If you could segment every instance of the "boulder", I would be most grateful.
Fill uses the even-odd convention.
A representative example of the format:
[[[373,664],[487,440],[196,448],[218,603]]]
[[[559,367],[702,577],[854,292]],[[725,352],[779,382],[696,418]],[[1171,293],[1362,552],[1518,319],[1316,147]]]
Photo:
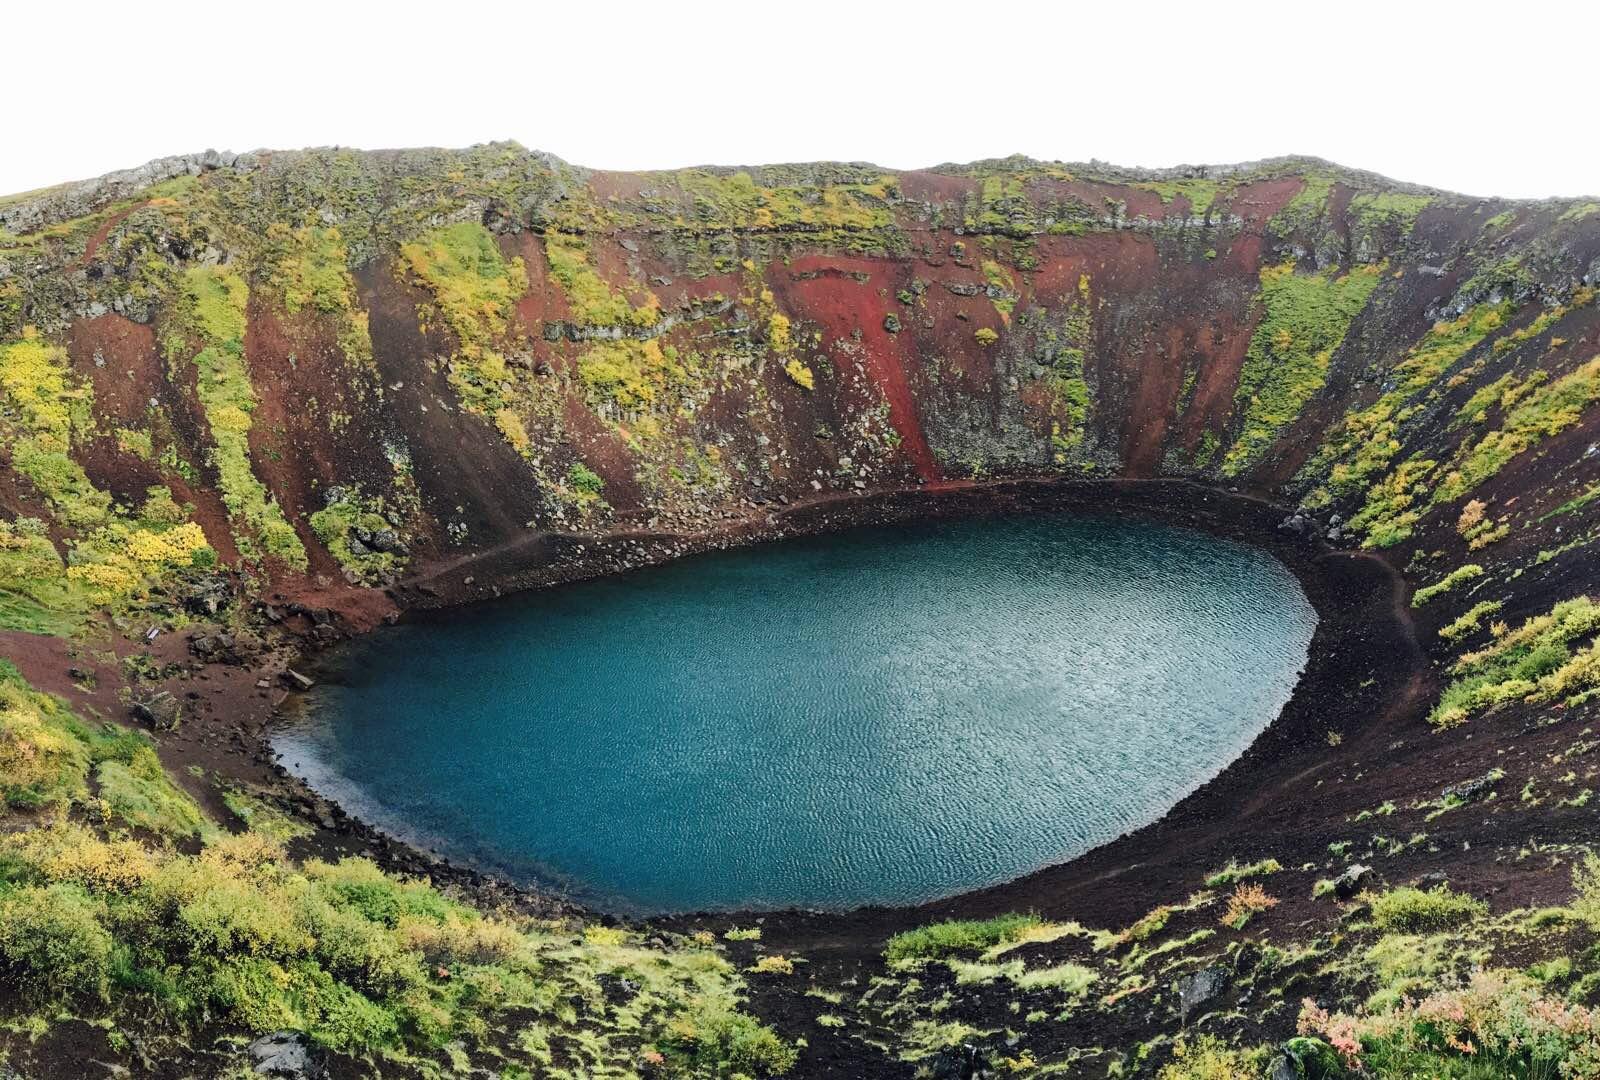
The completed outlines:
[[[401,539],[397,531],[392,528],[381,528],[371,532],[366,541],[369,547],[378,552],[400,555],[405,555],[409,553],[406,546]]]
[[[226,579],[219,575],[209,574],[189,581],[182,594],[182,605],[193,614],[214,618],[230,604],[232,597],[232,591]]]
[[[986,1080],[996,1075],[989,1065],[983,1050],[972,1043],[963,1043],[946,1049],[934,1057],[928,1074],[935,1080]]]
[[[315,680],[291,668],[284,671],[281,676],[284,683],[292,689],[304,692],[315,686]]]
[[[177,728],[181,720],[181,704],[174,695],[166,691],[157,691],[133,702],[130,710],[134,716],[149,726],[152,730],[167,731]]]
[[[302,1032],[280,1031],[256,1039],[247,1049],[253,1073],[257,1075],[282,1080],[320,1080],[327,1075],[323,1061]]]
[[[1210,967],[1181,978],[1173,985],[1179,1000],[1180,1021],[1186,1023],[1190,1015],[1222,994],[1229,982],[1229,972],[1223,967]]]
[[[1459,804],[1473,801],[1486,793],[1496,785],[1502,776],[1495,771],[1490,771],[1480,776],[1448,786],[1441,791],[1439,799],[1443,802],[1454,801]]]
[[[1371,866],[1359,864],[1352,864],[1333,881],[1334,895],[1341,900],[1349,900],[1365,889],[1370,882],[1374,872]]]

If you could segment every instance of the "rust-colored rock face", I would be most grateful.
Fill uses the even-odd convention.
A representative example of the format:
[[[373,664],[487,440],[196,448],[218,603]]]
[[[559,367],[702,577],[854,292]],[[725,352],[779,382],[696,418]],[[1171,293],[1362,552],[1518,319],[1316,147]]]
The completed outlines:
[[[510,145],[464,152],[262,154],[133,190],[121,182],[6,204],[7,219],[26,229],[0,247],[0,337],[67,347],[70,381],[91,395],[96,426],[73,441],[88,481],[130,507],[153,485],[170,487],[227,565],[251,562],[278,580],[376,584],[545,533],[653,528],[692,533],[777,502],[1001,475],[1207,479],[1351,516],[1372,484],[1410,456],[1435,461],[1461,447],[1427,445],[1433,424],[1497,378],[1535,368],[1556,377],[1588,360],[1600,218],[1583,203],[1513,204],[1417,189],[1305,159],[1158,174],[1013,161],[899,174],[844,164],[650,174],[588,173]],[[195,281],[237,281],[245,330],[235,343],[251,424],[225,484],[195,313]],[[406,559],[364,559],[312,523],[333,494],[405,534]],[[1435,324],[1492,308],[1500,322],[1397,399],[1383,399],[1410,356],[1430,348]],[[1324,440],[1374,403],[1401,417],[1397,451],[1350,483],[1353,441],[1317,457]],[[72,527],[27,480],[7,484],[9,512],[52,521],[70,556]],[[1566,437],[1580,444],[1592,421],[1584,412]],[[281,511],[280,548],[261,542]]]

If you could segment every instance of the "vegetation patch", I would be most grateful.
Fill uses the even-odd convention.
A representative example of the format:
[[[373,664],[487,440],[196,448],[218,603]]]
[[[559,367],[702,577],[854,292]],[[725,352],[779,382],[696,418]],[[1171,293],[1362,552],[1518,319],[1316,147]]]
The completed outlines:
[[[1433,598],[1448,592],[1465,583],[1483,577],[1486,571],[1480,564],[1466,564],[1453,570],[1443,578],[1431,585],[1420,588],[1412,596],[1411,604],[1412,608],[1419,608],[1427,604]]]
[[[1041,925],[1042,921],[1037,915],[1013,913],[986,920],[950,920],[899,933],[890,938],[885,949],[885,957],[892,962],[919,959],[938,958],[961,952],[980,952],[1006,942],[1019,940],[1031,929]]]
[[[1332,498],[1358,493],[1384,471],[1401,449],[1399,426],[1416,412],[1411,400],[1426,390],[1492,334],[1502,328],[1511,309],[1510,302],[1478,305],[1454,320],[1435,324],[1426,336],[1395,368],[1385,393],[1373,405],[1347,414],[1306,468],[1305,475],[1325,478],[1325,485],[1306,500],[1313,506],[1326,504]]]
[[[180,310],[163,343],[170,361],[183,353],[189,337],[197,338],[203,346],[192,358],[197,371],[197,395],[204,410],[214,443],[212,454],[222,498],[236,526],[235,539],[244,554],[273,556],[296,568],[305,569],[308,559],[298,536],[277,502],[253,472],[249,439],[257,403],[244,356],[248,287],[237,273],[222,267],[197,267],[185,272]]]
[[[435,231],[400,248],[401,259],[415,281],[430,290],[434,309],[456,339],[457,349],[450,362],[449,379],[467,410],[488,415],[507,405],[514,381],[499,343],[511,325],[517,300],[527,291],[528,283],[522,259],[505,260],[492,236],[480,223],[462,222]]]
[[[584,326],[649,328],[661,318],[659,303],[653,295],[648,295],[643,303],[636,308],[627,297],[607,284],[589,264],[587,244],[582,237],[558,233],[546,235],[545,245],[551,279],[562,288],[575,319]]]
[[[1396,888],[1370,898],[1374,924],[1387,931],[1405,933],[1435,932],[1450,929],[1487,913],[1486,904],[1470,896],[1454,892],[1446,886],[1442,885],[1426,891],[1412,887]]]
[[[294,864],[268,829],[230,836],[208,824],[198,807],[167,780],[146,740],[117,729],[92,730],[56,700],[30,689],[10,664],[0,664],[0,788],[12,810],[74,805],[109,823],[104,831],[72,819],[0,836],[0,967],[13,1003],[54,1014],[64,1009],[107,1026],[153,1021],[181,1034],[222,1025],[252,1034],[287,1029],[305,1032],[320,1046],[367,1057],[404,1057],[484,1047],[502,1016],[541,1036],[520,1048],[495,1047],[521,1075],[548,1073],[555,1052],[589,1062],[599,1072],[623,1074],[651,1055],[663,1076],[776,1076],[793,1066],[796,1051],[739,1009],[740,978],[716,947],[691,939],[644,938],[620,927],[590,936],[579,922],[482,915],[426,883],[388,875],[363,858]],[[121,831],[130,828],[205,841],[196,854],[140,844]],[[625,979],[634,989],[622,1004],[607,1003],[607,984]],[[96,764],[101,796],[91,797],[87,773]]]
[[[1498,632],[1493,643],[1480,651],[1464,654],[1452,668],[1455,676],[1428,717],[1431,724],[1441,728],[1457,726],[1478,709],[1513,700],[1548,701],[1574,695],[1600,684],[1600,647],[1593,643],[1575,650],[1573,645],[1600,633],[1600,606],[1584,596],[1557,603],[1548,613],[1527,619],[1520,628]]]
[[[1500,428],[1488,434],[1460,455],[1433,494],[1432,501],[1437,504],[1458,499],[1497,473],[1514,458],[1528,451],[1541,441],[1577,424],[1586,409],[1600,398],[1600,355],[1548,385],[1538,387],[1507,412]]]
[[[386,515],[382,498],[366,498],[358,488],[336,487],[328,491],[324,508],[310,515],[310,525],[329,552],[346,572],[361,581],[374,582],[403,568],[407,561],[407,550],[397,530]]]
[[[1258,299],[1263,312],[1247,350],[1235,398],[1236,410],[1242,417],[1238,436],[1223,461],[1222,473],[1234,477],[1254,463],[1324,386],[1330,360],[1381,278],[1380,267],[1360,267],[1340,276],[1331,271],[1298,275],[1292,261],[1261,269]]]

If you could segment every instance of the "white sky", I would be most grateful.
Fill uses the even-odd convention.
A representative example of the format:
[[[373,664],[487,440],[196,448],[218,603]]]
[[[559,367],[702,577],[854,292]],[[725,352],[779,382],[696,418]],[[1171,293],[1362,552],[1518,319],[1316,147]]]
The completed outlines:
[[[506,137],[597,169],[838,159],[905,168],[1011,154],[1135,165],[1224,162],[1301,152],[1460,192],[1528,197],[1600,194],[1599,4],[1591,0],[1501,2],[1389,0],[1036,3],[839,0],[490,3],[480,0],[378,3],[304,0],[112,3],[13,0],[4,11],[5,152],[0,162],[0,193],[101,174],[173,152],[267,147],[462,145]]]

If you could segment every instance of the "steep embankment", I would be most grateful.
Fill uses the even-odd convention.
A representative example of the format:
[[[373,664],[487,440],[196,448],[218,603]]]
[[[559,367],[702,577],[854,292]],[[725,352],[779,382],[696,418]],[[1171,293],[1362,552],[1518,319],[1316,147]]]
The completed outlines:
[[[248,822],[223,795],[248,782],[281,796],[252,738],[273,701],[256,677],[281,670],[294,643],[334,640],[397,612],[863,516],[1089,499],[1187,517],[1273,545],[1296,567],[1324,618],[1308,679],[1285,716],[1241,762],[1161,824],[1066,867],[943,909],[984,916],[1024,908],[1128,930],[1029,929],[1016,950],[930,943],[914,969],[884,967],[885,937],[935,912],[773,921],[766,946],[736,940],[760,1013],[805,1042],[802,1075],[908,1075],[966,1038],[987,1061],[1096,1074],[1239,1053],[1170,1037],[1182,1022],[1253,1045],[1291,1033],[1304,995],[1350,1010],[1449,988],[1474,965],[1545,973],[1489,995],[1586,999],[1596,975],[1584,905],[1537,919],[1520,908],[1569,902],[1573,863],[1592,826],[1588,729],[1599,685],[1592,543],[1600,526],[1600,202],[1468,199],[1306,159],[1158,172],[1009,160],[902,173],[842,164],[631,174],[589,172],[511,145],[456,151],[320,151],[184,158],[0,203],[0,638],[31,682],[110,715],[123,685],[164,725],[156,741],[182,786],[229,829]],[[326,1008],[271,1012],[184,991],[227,1031],[297,1026],[350,1053],[463,1039],[505,1054],[510,1043],[459,1020],[424,1035],[390,983],[339,983],[402,1019],[334,1037]],[[44,794],[17,763],[46,752],[17,695],[5,727],[9,820],[27,825],[101,795],[101,782]],[[313,803],[310,851],[374,850],[401,868],[425,865]],[[672,1071],[713,1040],[658,1028],[616,1050]],[[1490,902],[1489,909],[1445,894],[1383,893],[1428,873]],[[1185,487],[1053,482],[1166,479],[1235,490],[1298,515]],[[33,888],[101,888],[38,868],[6,878]],[[148,1001],[148,978],[119,968],[110,1001]],[[810,980],[771,960],[781,948],[815,961]],[[585,1060],[566,1031],[552,1036],[561,1067]],[[1312,1015],[1306,1025],[1336,1042],[1352,1028]],[[14,941],[0,926],[0,953],[20,973]],[[1207,875],[1238,856],[1253,872]]]

